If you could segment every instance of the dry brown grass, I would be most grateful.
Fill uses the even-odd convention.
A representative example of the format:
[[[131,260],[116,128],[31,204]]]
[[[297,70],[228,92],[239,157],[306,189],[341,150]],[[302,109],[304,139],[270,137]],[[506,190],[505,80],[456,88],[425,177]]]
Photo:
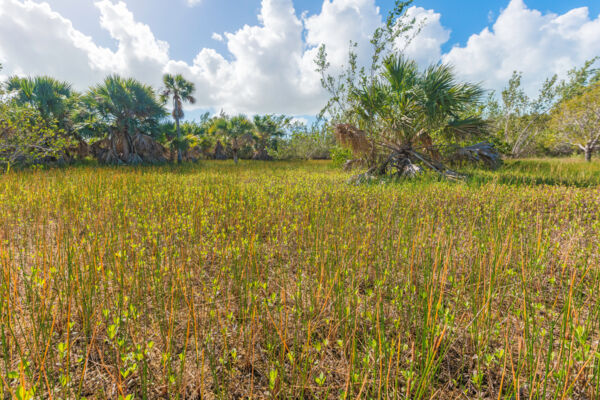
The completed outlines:
[[[344,183],[349,176],[324,164],[213,163],[175,168],[81,168],[18,172],[0,177],[0,399],[35,390],[36,397],[53,398],[234,398],[390,398],[591,399],[600,396],[599,324],[600,320],[600,199],[598,167],[571,163],[563,167],[535,162],[509,164],[503,171],[476,175],[468,184],[431,181],[353,187]],[[535,183],[540,179],[557,179],[554,185]],[[547,169],[558,172],[551,176],[538,173]]]

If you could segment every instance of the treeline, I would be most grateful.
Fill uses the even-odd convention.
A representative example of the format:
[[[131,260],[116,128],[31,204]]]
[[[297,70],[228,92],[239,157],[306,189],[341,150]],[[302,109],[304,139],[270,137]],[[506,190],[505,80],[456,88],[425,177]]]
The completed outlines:
[[[595,67],[600,58],[593,58],[579,68],[575,68],[569,71],[566,79],[560,81],[556,75],[546,79],[536,98],[531,98],[525,92],[522,85],[523,74],[515,71],[506,86],[499,94],[491,92],[486,101],[482,104],[480,113],[489,123],[489,137],[506,156],[514,157],[543,156],[563,156],[578,152],[583,153],[589,162],[594,151],[600,150],[600,69]]]
[[[0,84],[0,165],[28,165],[46,163],[69,163],[90,157],[106,164],[166,163],[207,159],[251,159],[258,160],[327,159],[332,157],[341,163],[357,156],[372,165],[380,155],[374,147],[383,147],[385,153],[392,144],[400,151],[422,148],[435,159],[443,149],[489,141],[504,157],[561,156],[582,153],[589,162],[600,147],[600,69],[595,68],[598,58],[568,72],[567,79],[548,78],[536,98],[527,97],[522,85],[523,74],[515,72],[503,91],[481,98],[483,91],[479,86],[457,81],[450,66],[434,65],[420,72],[414,62],[390,55],[372,67],[372,74],[357,70],[353,64],[339,77],[328,76],[326,55],[324,47],[316,64],[322,73],[324,86],[333,96],[319,119],[324,122],[307,125],[284,115],[203,115],[196,121],[186,121],[183,109],[185,103],[194,103],[194,85],[180,76],[165,75],[160,92],[134,79],[113,75],[81,94],[68,83],[44,76],[27,78],[13,77]],[[337,146],[333,132],[339,124],[348,125],[365,137],[369,154],[354,154]]]
[[[113,75],[84,93],[76,92],[69,83],[45,76],[28,78],[12,77],[2,84],[0,90],[0,165],[27,165],[45,163],[68,163],[91,157],[104,164],[129,164],[192,161],[203,159],[232,159],[236,162],[240,159],[270,160],[277,159],[328,159],[336,141],[325,127],[315,124],[309,126],[285,115],[257,115],[250,117],[245,115],[205,114],[197,121],[184,121],[183,104],[195,102],[193,85],[181,76],[164,75],[163,88],[159,91],[134,79]]]

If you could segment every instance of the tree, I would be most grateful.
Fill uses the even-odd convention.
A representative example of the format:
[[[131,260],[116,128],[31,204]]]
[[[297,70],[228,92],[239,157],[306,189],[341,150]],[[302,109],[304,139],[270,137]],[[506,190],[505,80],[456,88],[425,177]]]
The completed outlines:
[[[252,141],[252,134],[254,130],[254,127],[252,123],[246,116],[242,115],[235,116],[230,118],[223,114],[213,120],[209,132],[218,136],[219,136],[227,142],[233,155],[234,162],[238,164],[239,152],[242,146]],[[221,142],[217,142],[218,147]]]
[[[94,87],[84,96],[84,100],[88,106],[108,128],[108,134],[103,141],[96,143],[92,150],[101,161],[107,163],[124,163],[133,164],[143,162],[161,162],[165,160],[162,147],[149,136],[157,131],[160,119],[166,115],[162,106],[158,101],[152,88],[133,79],[125,79],[115,74],[106,78],[104,82]]]
[[[586,161],[590,162],[594,151],[600,149],[600,83],[596,83],[581,94],[571,98],[560,104],[552,117],[551,125],[563,140],[570,145],[578,148],[584,152]]]
[[[64,135],[55,121],[48,121],[44,119],[38,110],[34,108],[0,102],[0,165],[7,165],[9,169],[11,165],[28,165],[61,159],[66,148],[72,145],[71,141]]]
[[[22,78],[14,76],[7,81],[6,88],[11,95],[11,101],[15,107],[29,107],[35,109],[41,118],[54,132],[54,137],[44,136],[47,141],[54,140],[63,144],[69,143],[73,146],[64,147],[62,153],[56,156],[63,161],[71,160],[73,151],[80,157],[87,155],[87,145],[80,136],[76,120],[79,98],[79,94],[72,90],[71,85],[67,82],[59,81],[49,76],[41,76],[30,78]],[[55,148],[52,144],[48,143],[48,146]]]
[[[370,173],[385,174],[389,166],[393,167],[399,175],[413,175],[419,172],[423,166],[455,179],[459,175],[441,164],[441,157],[434,140],[456,141],[469,137],[478,137],[485,129],[485,123],[477,117],[468,114],[474,104],[480,101],[483,91],[479,85],[459,82],[450,66],[442,64],[432,65],[421,72],[415,62],[400,55],[391,55],[385,59],[383,73],[371,85],[354,88],[351,106],[358,128],[349,124],[337,124],[336,135],[339,141],[363,156],[371,167]],[[482,144],[461,154],[484,158],[494,165],[500,160],[491,152],[489,147]],[[362,130],[365,125],[368,129]]]
[[[397,45],[404,43],[406,47],[420,31],[414,19],[408,17],[407,12],[410,1],[398,1],[383,26],[377,29],[371,38],[372,52],[371,66],[368,70],[359,66],[355,43],[351,43],[347,67],[337,78],[327,74],[329,64],[325,47],[321,47],[315,61],[322,85],[330,93],[330,100],[319,116],[323,118],[329,115],[328,123],[334,126],[337,141],[350,148],[369,168],[368,175],[386,174],[390,166],[400,175],[414,175],[425,167],[450,177],[459,177],[456,173],[450,170],[440,162],[439,142],[454,142],[455,151],[453,156],[487,161],[490,166],[497,166],[502,162],[491,144],[482,143],[455,154],[459,149],[455,142],[483,136],[486,130],[486,123],[472,112],[484,91],[477,85],[458,82],[451,67],[444,65],[432,65],[424,71],[419,71],[417,64],[402,57],[403,49]]]
[[[483,115],[489,120],[495,135],[495,140],[501,147],[503,152],[513,157],[519,157],[548,149],[552,144],[552,136],[548,130],[549,116],[552,110],[563,102],[583,93],[589,86],[600,80],[600,69],[593,68],[599,59],[598,57],[585,62],[583,66],[571,69],[568,73],[566,79],[559,81],[556,75],[546,79],[535,99],[528,96],[522,86],[523,74],[515,71],[506,86],[498,96],[492,91],[483,110]]]
[[[298,121],[293,121],[289,126],[290,135],[281,140],[275,152],[275,158],[285,160],[300,159],[298,160],[327,159],[331,158],[331,152],[336,146],[336,140],[331,129],[325,124],[315,122],[309,126],[302,122]]]
[[[567,78],[560,83],[557,88],[558,95],[560,96],[560,101],[565,101],[579,95],[583,94],[588,87],[596,83],[600,82],[600,68],[594,68],[594,66],[600,59],[600,57],[596,57],[587,61],[579,68],[574,68],[568,71]]]
[[[42,76],[31,78],[22,78],[14,76],[8,79],[6,87],[8,91],[14,93],[14,101],[19,105],[28,105],[37,109],[42,117],[46,120],[54,119],[64,124],[66,118],[69,110],[67,105],[67,101],[71,96],[73,92],[70,84],[66,82],[62,82],[47,76]]]
[[[161,100],[164,105],[171,97],[173,101],[173,110],[172,115],[176,123],[178,147],[177,148],[177,157],[178,163],[182,163],[182,155],[179,141],[181,140],[180,120],[184,118],[183,106],[183,102],[188,102],[193,105],[196,101],[192,95],[195,90],[195,85],[191,82],[187,81],[183,76],[179,74],[174,76],[170,74],[165,74],[163,77],[163,82],[165,87],[160,96]]]
[[[545,129],[545,117],[554,104],[557,97],[557,76],[555,75],[544,82],[537,98],[529,99],[522,87],[522,73],[514,71],[512,76],[507,85],[501,93],[502,104],[498,106],[492,98],[491,102],[492,106],[488,108],[488,116],[497,126],[497,131],[501,134],[501,138],[506,147],[506,152],[513,157],[520,157],[528,151],[531,152],[531,146],[540,133]]]
[[[259,160],[270,160],[273,158],[268,154],[267,149],[276,145],[275,141],[285,135],[285,127],[289,125],[290,121],[290,118],[285,116],[263,115],[257,115],[253,117],[254,129],[254,144],[255,152],[252,159]]]

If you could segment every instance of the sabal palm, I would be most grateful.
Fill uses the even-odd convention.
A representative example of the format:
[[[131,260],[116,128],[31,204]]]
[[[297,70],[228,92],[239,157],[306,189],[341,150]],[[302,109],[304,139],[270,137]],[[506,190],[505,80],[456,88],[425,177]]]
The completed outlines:
[[[183,103],[186,102],[193,104],[197,101],[193,96],[195,89],[195,85],[191,82],[187,81],[183,76],[179,74],[174,76],[170,74],[163,75],[164,88],[160,96],[164,105],[171,98],[173,102],[173,108],[172,115],[176,123],[177,135],[178,143],[181,140],[180,124],[180,120],[184,118]],[[178,162],[181,163],[182,157],[180,143],[178,145]]]
[[[237,165],[240,150],[242,145],[252,139],[252,134],[254,130],[254,126],[250,120],[244,115],[240,115],[229,118],[223,115],[214,119],[209,130],[210,133],[220,136],[227,140],[231,148],[233,155],[234,161]]]
[[[285,126],[289,124],[289,118],[282,116],[277,117],[272,115],[255,115],[253,119],[254,128],[255,128],[254,134],[255,146],[255,157],[263,159],[266,153],[266,149],[273,140],[282,136],[285,135]]]
[[[84,100],[99,114],[101,118],[121,132],[133,133],[137,130],[150,129],[157,126],[158,121],[165,113],[163,108],[159,103],[152,88],[132,78],[123,78],[117,75],[113,75],[106,78],[103,83],[91,88]]]
[[[62,123],[68,110],[67,103],[68,98],[72,95],[72,89],[70,84],[66,82],[62,82],[50,77],[42,76],[31,78],[21,78],[16,76],[9,78],[7,85],[7,90],[16,94],[14,98],[16,102],[22,105],[27,104],[37,109],[44,119],[54,118]]]
[[[356,90],[354,96],[357,106],[357,113],[362,120],[381,127],[374,132],[385,144],[401,147],[410,147],[423,136],[438,133],[446,135],[463,136],[478,130],[482,127],[483,122],[476,118],[464,116],[469,107],[480,100],[484,92],[479,85],[458,82],[451,66],[442,64],[430,66],[421,72],[416,63],[401,56],[389,56],[384,63],[384,72],[381,80],[368,87],[363,87]]]
[[[137,153],[133,143],[132,137],[138,133],[152,133],[158,130],[159,120],[165,116],[165,111],[157,99],[154,91],[151,87],[131,78],[123,78],[117,75],[113,75],[108,77],[100,84],[90,89],[83,100],[98,119],[109,126],[109,137],[114,155],[124,162],[139,162],[136,158]],[[115,150],[117,141],[122,144],[121,150]]]

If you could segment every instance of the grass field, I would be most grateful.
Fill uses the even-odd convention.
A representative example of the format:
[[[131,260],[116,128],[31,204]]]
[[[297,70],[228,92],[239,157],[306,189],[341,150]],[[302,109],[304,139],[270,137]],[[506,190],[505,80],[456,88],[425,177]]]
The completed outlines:
[[[105,168],[88,166],[40,171],[13,171],[0,177],[0,398],[155,398],[428,399],[600,399],[600,163],[588,164],[572,160],[530,160],[511,162],[498,172],[473,171],[467,183],[453,183],[429,178],[408,182],[354,186],[346,184],[349,175],[324,163],[205,163],[175,167]]]

